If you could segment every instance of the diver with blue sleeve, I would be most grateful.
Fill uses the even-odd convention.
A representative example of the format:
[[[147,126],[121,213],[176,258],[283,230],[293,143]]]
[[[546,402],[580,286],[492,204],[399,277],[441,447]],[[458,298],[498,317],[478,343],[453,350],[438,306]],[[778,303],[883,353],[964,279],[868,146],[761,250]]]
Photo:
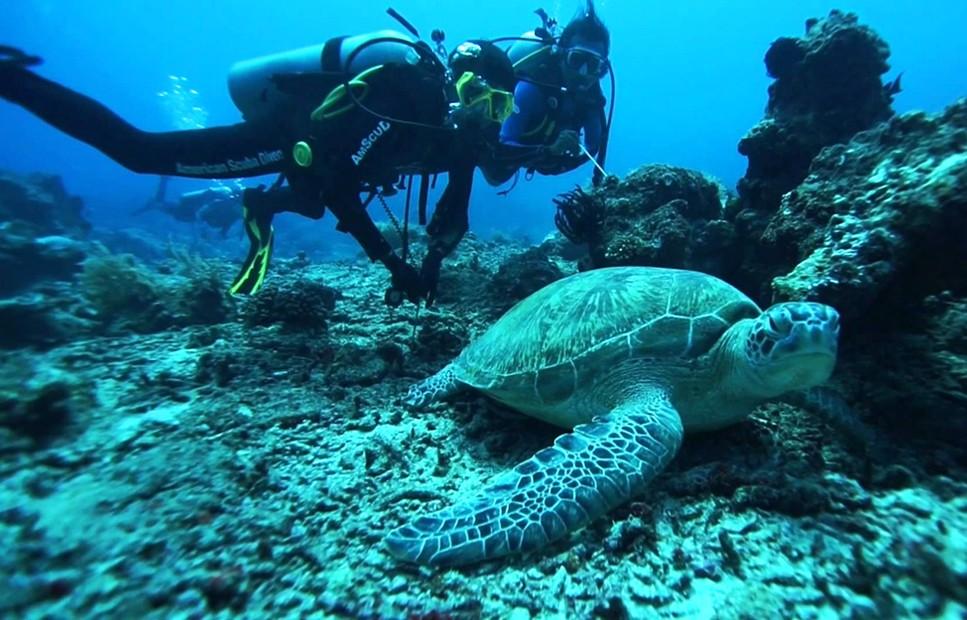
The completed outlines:
[[[557,23],[542,10],[537,12],[543,21],[543,26],[522,36],[496,40],[513,42],[507,50],[519,79],[514,95],[516,112],[502,125],[499,147],[483,170],[489,182],[495,186],[508,180],[521,168],[547,175],[561,174],[574,169],[591,159],[596,164],[595,183],[601,180],[611,117],[605,110],[607,102],[599,81],[610,74],[612,81],[611,106],[614,101],[614,77],[608,56],[610,51],[610,32],[597,15],[592,1],[588,0],[584,8],[555,36]]]
[[[223,179],[279,174],[279,181],[270,188],[248,188],[243,193],[243,219],[251,247],[231,289],[232,294],[252,294],[263,285],[274,241],[273,215],[286,210],[317,219],[330,209],[338,219],[338,229],[353,235],[370,259],[385,264],[393,280],[386,301],[396,304],[402,299],[433,301],[440,264],[465,234],[473,171],[481,157],[497,143],[500,123],[512,113],[515,78],[509,59],[496,46],[484,41],[461,44],[445,62],[426,42],[389,30],[364,35],[334,38],[321,45],[236,64],[229,76],[229,90],[245,121],[234,125],[160,133],[139,131],[99,102],[35,74],[30,68],[41,61],[11,48],[0,48],[0,97],[22,106],[61,131],[91,145],[132,171],[172,176]],[[430,249],[419,272],[395,252],[366,212],[367,205],[406,175],[431,175],[447,172],[449,181],[429,225]]]

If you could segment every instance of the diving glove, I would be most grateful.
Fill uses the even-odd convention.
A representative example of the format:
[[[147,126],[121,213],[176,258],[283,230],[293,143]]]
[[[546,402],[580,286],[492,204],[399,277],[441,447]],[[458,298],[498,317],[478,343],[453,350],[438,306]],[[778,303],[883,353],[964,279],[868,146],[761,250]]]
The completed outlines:
[[[562,130],[553,144],[547,147],[548,152],[554,157],[569,158],[574,158],[582,155],[581,140],[579,133],[574,130]]]
[[[273,211],[264,199],[266,193],[263,186],[246,189],[243,193],[243,216],[244,228],[250,244],[248,254],[239,272],[229,290],[232,295],[249,295],[257,293],[263,285],[270,261],[274,240],[274,229],[272,225]]]
[[[404,297],[411,302],[418,304],[426,293],[421,276],[413,267],[403,261],[395,254],[389,254],[383,261],[391,274],[391,288],[386,291],[385,300],[387,305],[396,307],[402,303]]]
[[[27,68],[41,64],[43,61],[40,57],[28,55],[21,50],[10,46],[0,45],[0,68],[12,67],[21,68]]]

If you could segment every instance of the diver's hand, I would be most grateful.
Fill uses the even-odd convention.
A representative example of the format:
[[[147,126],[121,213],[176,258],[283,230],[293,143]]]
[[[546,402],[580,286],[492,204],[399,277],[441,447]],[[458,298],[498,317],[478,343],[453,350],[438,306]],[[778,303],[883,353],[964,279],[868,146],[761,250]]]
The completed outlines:
[[[568,158],[575,158],[582,155],[581,140],[579,133],[574,130],[562,130],[554,143],[548,146],[548,152],[555,157]]]
[[[38,65],[43,62],[40,57],[29,55],[18,49],[10,46],[0,45],[0,68],[8,67],[15,68],[26,68]]]
[[[384,261],[391,274],[391,289],[387,293],[386,300],[389,305],[395,305],[390,301],[397,296],[392,294],[394,291],[403,295],[411,302],[418,303],[425,296],[425,289],[421,275],[412,267],[394,254],[390,254]]]
[[[438,251],[430,250],[423,261],[420,275],[425,291],[426,306],[429,308],[434,304],[437,293],[439,275],[443,257]]]

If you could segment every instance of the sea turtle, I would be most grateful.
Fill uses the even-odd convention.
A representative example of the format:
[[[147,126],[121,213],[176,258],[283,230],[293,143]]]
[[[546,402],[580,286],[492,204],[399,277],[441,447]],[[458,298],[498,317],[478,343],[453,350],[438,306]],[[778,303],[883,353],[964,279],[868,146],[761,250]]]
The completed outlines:
[[[718,278],[699,272],[649,267],[614,267],[580,273],[554,282],[518,303],[440,372],[411,388],[404,402],[413,409],[444,397],[467,385],[519,411],[572,431],[503,475],[474,496],[397,528],[385,539],[390,552],[402,560],[431,565],[461,565],[540,548],[635,496],[665,467],[678,450],[684,431],[714,430],[744,419],[757,404],[790,391],[810,388],[827,380],[835,365],[839,327],[838,313],[827,305],[803,302],[779,303],[764,311],[738,290]]]

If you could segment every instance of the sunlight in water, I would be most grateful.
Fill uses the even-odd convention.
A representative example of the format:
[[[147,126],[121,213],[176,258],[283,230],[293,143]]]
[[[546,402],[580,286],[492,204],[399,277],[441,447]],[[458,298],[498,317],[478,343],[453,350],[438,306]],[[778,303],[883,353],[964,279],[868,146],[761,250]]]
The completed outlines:
[[[178,130],[198,129],[206,127],[208,118],[208,112],[199,102],[200,96],[197,90],[189,86],[187,77],[173,75],[169,75],[170,85],[168,89],[160,91],[158,94],[163,106],[170,116],[172,124]]]

